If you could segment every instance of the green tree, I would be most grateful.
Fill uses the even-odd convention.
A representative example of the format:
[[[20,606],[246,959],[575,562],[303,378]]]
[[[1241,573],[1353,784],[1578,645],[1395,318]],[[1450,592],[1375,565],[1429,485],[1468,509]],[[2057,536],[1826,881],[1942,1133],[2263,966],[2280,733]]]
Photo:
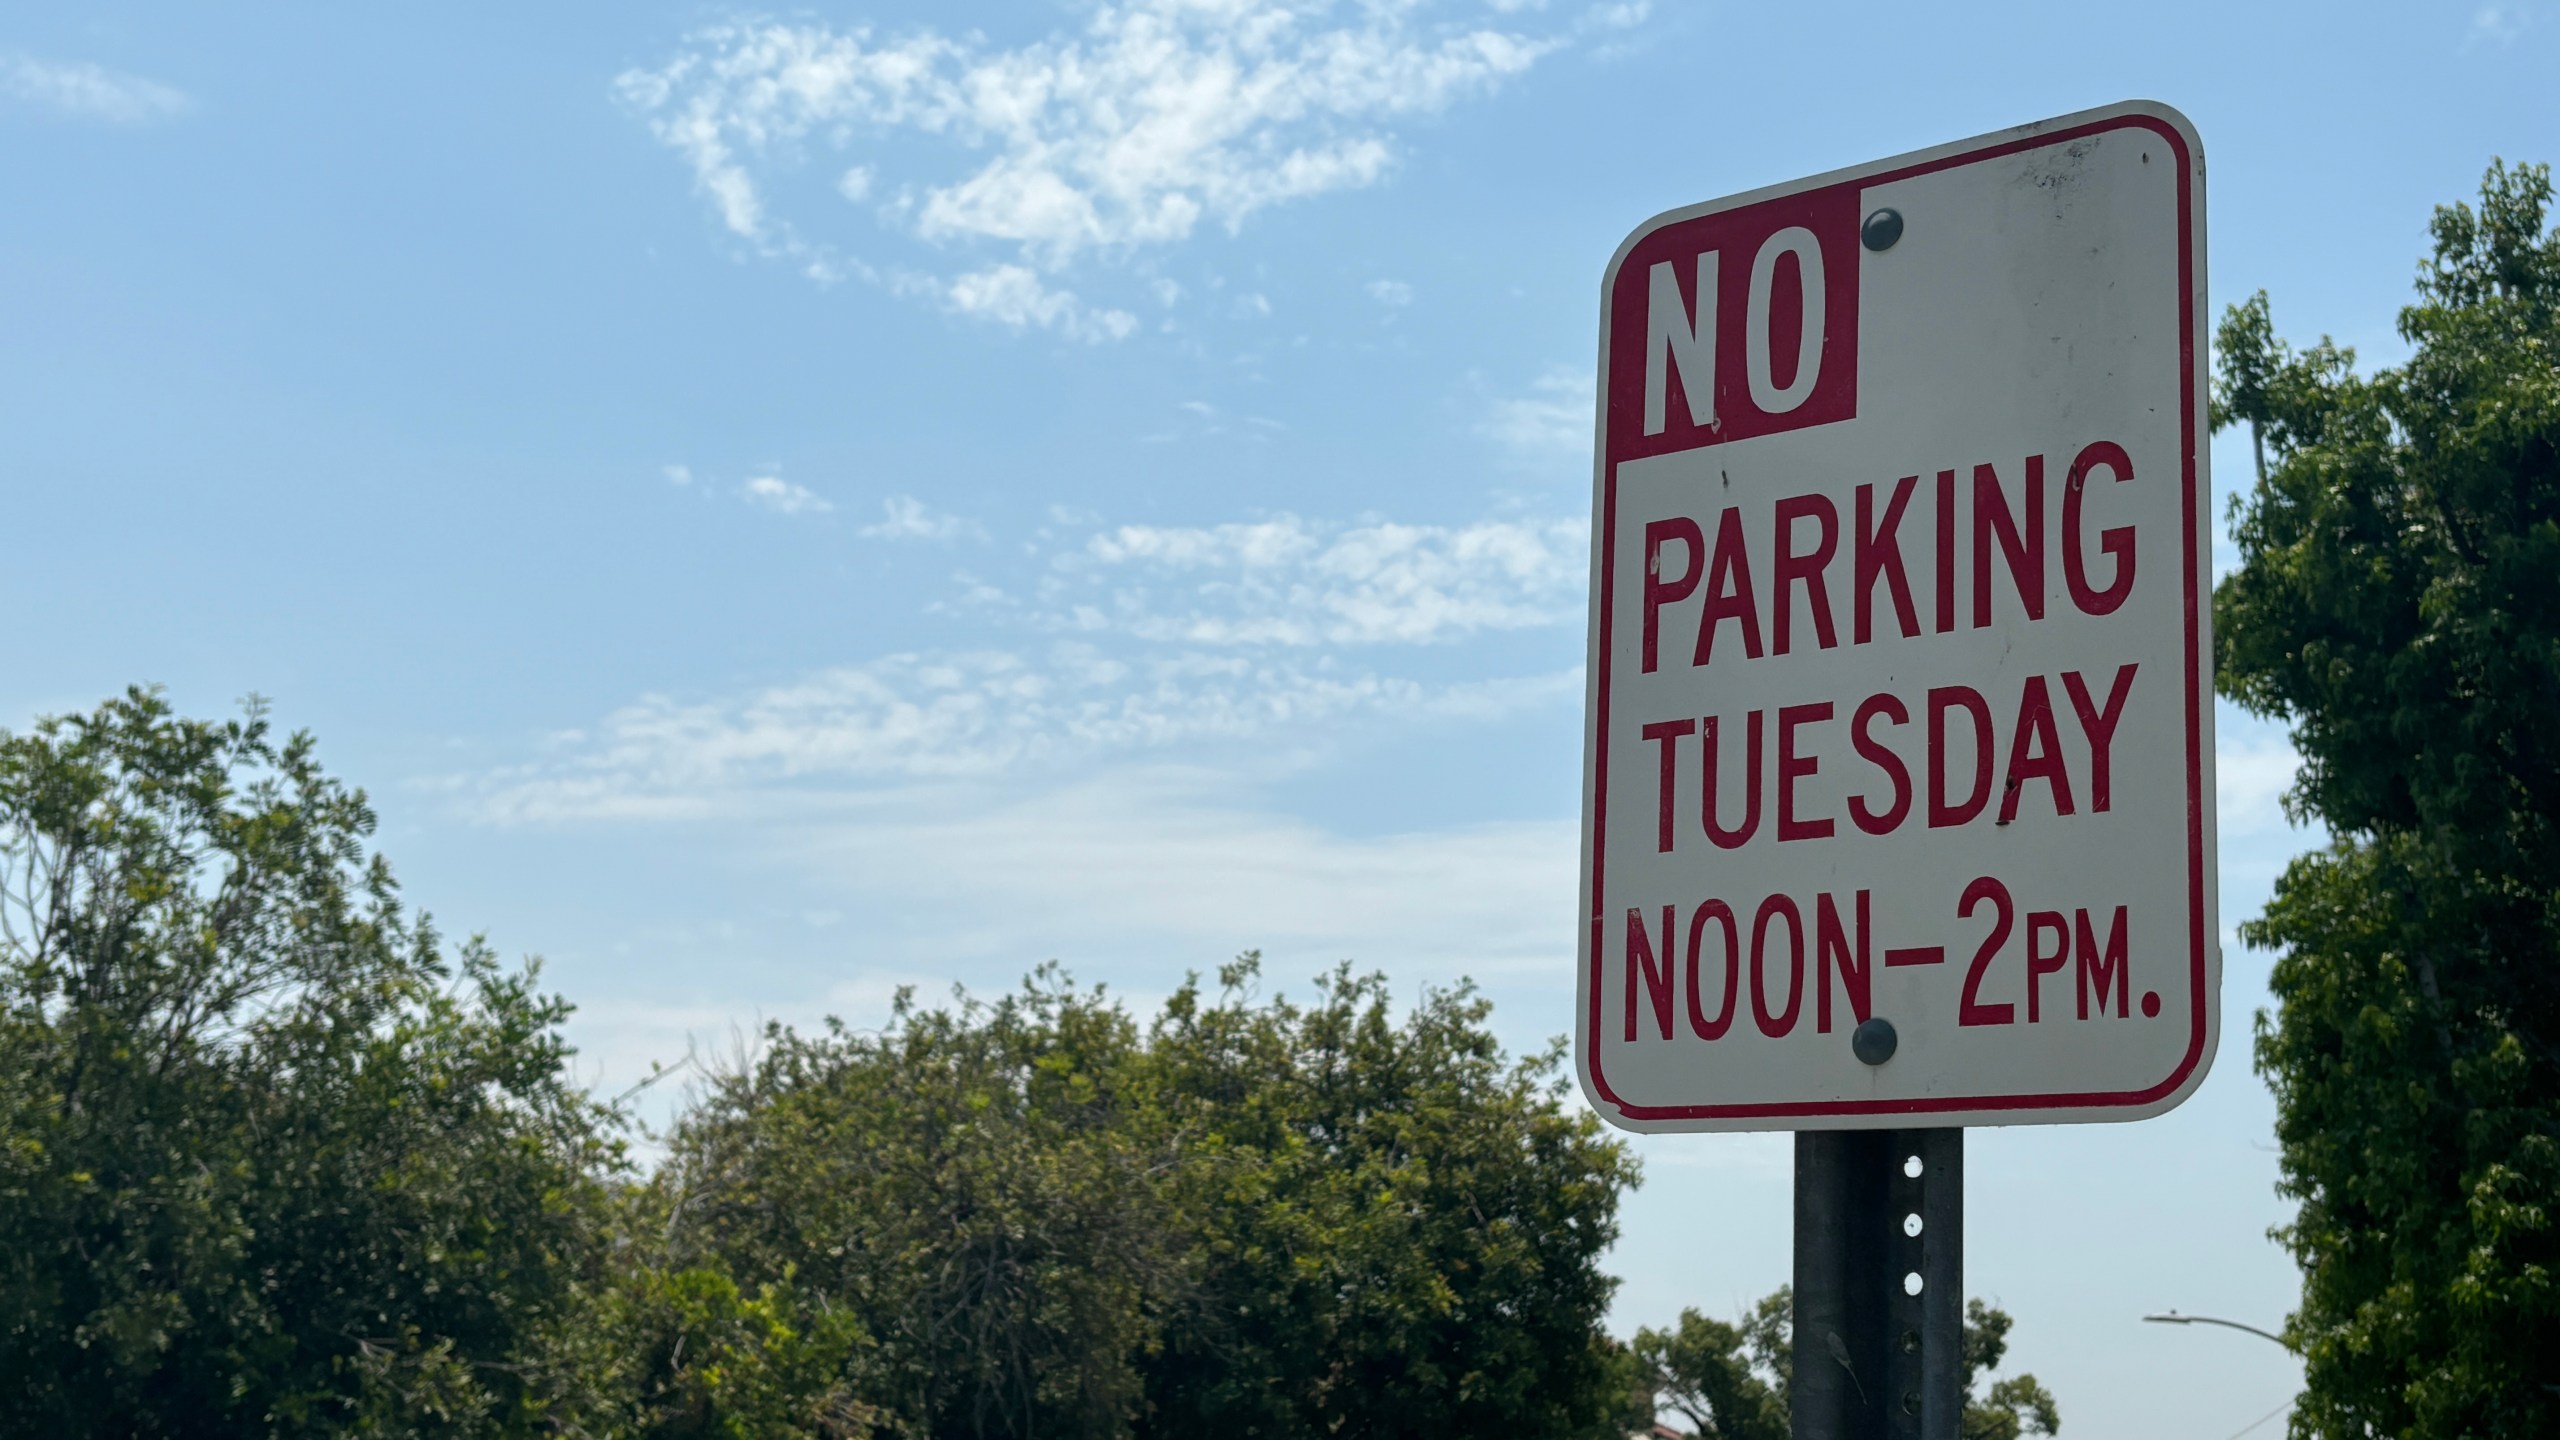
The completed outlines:
[[[1958,1428],[1965,1440],[2016,1440],[2020,1434],[2057,1435],[2060,1423],[2056,1400],[2031,1374],[2019,1374],[1992,1382],[1987,1392],[1977,1397],[1976,1388],[2005,1358],[2013,1317],[1977,1297],[1967,1301],[1963,1340],[1962,1382],[1967,1402]]]
[[[1431,1435],[1597,1436],[1624,1423],[1631,1372],[1598,1326],[1613,1283],[1598,1270],[1633,1164],[1588,1118],[1566,1110],[1553,1052],[1513,1064],[1485,1028],[1486,1003],[1466,990],[1431,993],[1399,1021],[1382,980],[1335,973],[1310,1007],[1251,997],[1252,958],[1227,968],[1215,998],[1187,983],[1143,1031],[1116,1002],[1045,971],[1002,999],[928,1010],[903,997],[883,1031],[771,1029],[754,1061],[718,1078],[678,1125],[633,1234],[646,1267],[717,1275],[804,1316],[828,1308],[858,1320],[864,1339],[840,1351],[834,1384],[880,1429],[918,1436]],[[658,1414],[708,1415],[708,1397]]]
[[[1384,978],[1337,969],[1307,1006],[1255,999],[1256,957],[1223,969],[1215,998],[1188,984],[1172,998],[1149,1035],[1153,1085],[1169,1134],[1200,1161],[1182,1172],[1182,1209],[1197,1238],[1194,1303],[1148,1364],[1149,1434],[1282,1437],[1490,1435],[1563,1438],[1616,1429],[1627,1415],[1627,1374],[1600,1326],[1615,1283],[1598,1265],[1617,1232],[1616,1204],[1637,1173],[1624,1147],[1566,1099],[1560,1048],[1510,1061],[1486,1026],[1490,1005],[1470,989],[1430,990],[1398,1021]]]
[[[2360,377],[2349,352],[2325,341],[2298,354],[2277,343],[2263,292],[2223,323],[2216,423],[2249,423],[2268,453],[2262,477],[2233,517],[2240,562],[2216,593],[2220,689],[2250,711],[2288,720],[2304,764],[2289,804],[2328,825],[2334,843],[2292,864],[2244,939],[2279,952],[2272,981],[2279,1008],[2259,1021],[2256,1064],[2276,1092],[2284,1190],[2301,1208],[2280,1234],[2304,1271],[2304,1297],[2287,1333],[2306,1358],[2307,1389],[2292,1422],[2296,1436],[2522,1437],[2560,1434],[2560,978],[2560,538],[2560,237],[2546,231],[2549,170],[2497,164],[2488,171],[2478,204],[2442,207],[2400,333],[2412,348],[2406,364]]]
[[[177,719],[157,693],[137,689],[88,715],[44,720],[29,735],[0,734],[0,1434],[121,1436],[530,1434],[567,1415],[553,1350],[601,1250],[603,1177],[618,1161],[608,1116],[563,1078],[562,1003],[536,993],[531,972],[506,973],[477,941],[449,952],[427,921],[403,913],[387,865],[364,847],[375,821],[364,795],[323,775],[305,734],[277,742],[256,703],[245,719],[219,724]]]
[[[1651,1380],[1657,1406],[1678,1416],[1700,1440],[1785,1440],[1789,1433],[1788,1395],[1791,1293],[1784,1288],[1765,1298],[1739,1324],[1717,1321],[1685,1308],[1670,1330],[1641,1329],[1631,1346]]]
[[[596,1341],[586,1374],[594,1379],[595,1401],[585,1409],[599,1434],[626,1435],[636,1440],[851,1440],[874,1433],[883,1416],[860,1396],[871,1369],[865,1362],[868,1337],[850,1311],[813,1299],[786,1278],[744,1295],[728,1276],[708,1267],[673,1271],[645,1265],[627,1273],[599,1308]]]
[[[1792,1349],[1792,1287],[1784,1287],[1759,1301],[1738,1323],[1721,1322],[1684,1308],[1671,1330],[1641,1329],[1631,1346],[1657,1405],[1685,1420],[1699,1440],[1783,1440],[1788,1435]],[[1962,1384],[1966,1404],[1958,1426],[1965,1440],[2015,1440],[2022,1434],[2055,1435],[2060,1424],[2055,1398],[2030,1374],[1999,1379],[1977,1397],[1977,1386],[2003,1362],[2013,1321],[2007,1313],[1976,1298],[1968,1301],[1962,1340]]]
[[[1185,1288],[1186,1242],[1165,1179],[1180,1161],[1152,1123],[1136,1026],[1117,1006],[1046,971],[1000,1001],[924,1010],[903,994],[887,1029],[868,1033],[831,1021],[815,1035],[772,1026],[754,1061],[719,1076],[677,1127],[651,1192],[658,1263],[672,1271],[706,1270],[747,1291],[780,1285],[856,1319],[874,1342],[846,1378],[848,1397],[875,1408],[880,1426],[918,1436],[1126,1435],[1143,1402],[1139,1365]]]

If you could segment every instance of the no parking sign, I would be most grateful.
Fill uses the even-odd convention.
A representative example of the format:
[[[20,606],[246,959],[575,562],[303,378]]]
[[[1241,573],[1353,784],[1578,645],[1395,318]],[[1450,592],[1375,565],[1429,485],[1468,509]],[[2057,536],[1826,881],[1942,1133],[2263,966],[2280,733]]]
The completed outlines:
[[[1618,250],[1603,282],[1576,1054],[1587,1095],[1612,1122],[1639,1130],[1863,1128],[2132,1119],[2171,1109],[2202,1081],[2218,1035],[2201,148],[2176,111],[2137,102],[1676,210],[1641,225]]]

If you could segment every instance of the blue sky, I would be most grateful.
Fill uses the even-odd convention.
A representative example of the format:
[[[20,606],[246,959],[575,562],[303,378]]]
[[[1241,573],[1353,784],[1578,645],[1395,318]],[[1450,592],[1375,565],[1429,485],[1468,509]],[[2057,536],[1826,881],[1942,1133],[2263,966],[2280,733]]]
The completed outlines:
[[[1517,1046],[1563,1030],[1570,1001],[1592,351],[1599,269],[1628,227],[1671,206],[2135,95],[2179,105],[2206,139],[2216,305],[2268,287],[2286,334],[2330,333],[2387,362],[2430,205],[2469,195],[2490,158],[2553,159],[2554,5],[1753,7],[1657,0],[1182,0],[958,6],[856,0],[777,12],[647,3],[491,7],[187,6],[99,2],[0,21],[0,469],[9,503],[0,723],[13,727],[148,679],[200,714],[259,691],[382,804],[382,840],[419,904],[549,964],[595,1077],[611,1086],[766,1017],[877,1019],[897,984],[1002,986],[1052,956],[1142,1003],[1248,946],[1284,989],[1347,957],[1414,987],[1474,975]],[[2230,948],[2219,1068],[2183,1111],[2144,1125],[1976,1132],[1969,1283],[2018,1315],[2016,1358],[2056,1389],[2075,1437],[2226,1434],[2283,1404],[2297,1372],[2248,1336],[2139,1325],[2167,1305],[2272,1324],[2292,1303],[2264,1090],[2245,1063],[2267,959]],[[1657,1136],[1617,1254],[1622,1327],[1735,1308],[1786,1278],[1787,1140]],[[2276,811],[2291,763],[2280,733],[2224,712],[2221,753],[2224,924],[2245,919],[2304,836]],[[2246,452],[2224,441],[2218,484],[2245,480]]]

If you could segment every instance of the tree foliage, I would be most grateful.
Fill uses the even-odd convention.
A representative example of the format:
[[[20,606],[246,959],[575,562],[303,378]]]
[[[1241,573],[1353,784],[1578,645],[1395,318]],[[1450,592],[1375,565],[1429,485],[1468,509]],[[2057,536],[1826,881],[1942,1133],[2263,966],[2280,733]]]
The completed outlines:
[[[579,1263],[600,1235],[604,1181],[617,1161],[596,1107],[564,1076],[559,1005],[474,943],[449,952],[427,921],[402,911],[387,865],[364,849],[375,820],[365,798],[321,773],[306,735],[278,741],[257,709],[225,725],[178,720],[156,694],[137,690],[94,711],[0,738],[0,1433],[34,1435],[532,1434],[560,1398],[548,1340],[581,1303]]]
[[[0,1434],[558,1437],[721,1440],[1135,1440],[1206,1433],[1279,1440],[1485,1435],[1619,1440],[1640,1419],[1638,1354],[1601,1330],[1614,1282],[1600,1270],[1635,1163],[1568,1095],[1559,1048],[1508,1058],[1471,988],[1429,990],[1401,1005],[1381,977],[1335,970],[1305,1003],[1261,996],[1254,956],[1184,985],[1150,1018],[1044,969],[1013,994],[928,1008],[903,995],[883,1030],[770,1028],[758,1052],[704,1078],[645,1179],[622,1156],[624,1114],[574,1084],[560,1028],[569,1010],[476,941],[453,947],[400,903],[365,796],[322,773],[307,735],[276,739],[259,707],[226,724],[181,719],[143,690],[0,742]]]
[[[2248,423],[2267,455],[2259,481],[2233,518],[2241,562],[2216,593],[2220,688],[2251,711],[2289,720],[2304,766],[2289,803],[2329,826],[2335,842],[2289,867],[2246,940],[2281,952],[2272,977],[2280,1008],[2260,1023],[2256,1063],[2277,1092],[2284,1189],[2301,1207],[2281,1236],[2304,1270],[2304,1297],[2288,1333],[2307,1358],[2308,1390],[2293,1419],[2295,1434],[2517,1437],[2560,1434],[2560,1232],[2560,816],[2560,313],[2560,236],[2548,231],[2549,170],[2498,165],[2488,171],[2478,204],[2439,208],[2415,303],[2400,315],[2408,362],[2365,376],[2329,341],[2297,353],[2277,342],[2264,294],[2233,310],[2222,327],[2217,423]]]
[[[1632,1347],[1651,1386],[1656,1407],[1673,1413],[1699,1440],[1785,1440],[1789,1434],[1788,1383],[1791,1371],[1791,1292],[1784,1288],[1761,1300],[1738,1324],[1717,1320],[1685,1308],[1669,1330],[1639,1329]]]
[[[1672,1329],[1640,1329],[1631,1347],[1654,1405],[1684,1420],[1697,1440],[1785,1440],[1790,1433],[1790,1390],[1792,1351],[1792,1287],[1784,1287],[1759,1301],[1739,1322],[1722,1322],[1685,1308]],[[1961,1381],[1965,1403],[1958,1430],[1965,1440],[2015,1440],[2022,1434],[2051,1436],[2059,1432],[2058,1405],[2031,1373],[2002,1378],[1981,1392],[1980,1385],[2005,1359],[2012,1316],[1976,1297],[1968,1301],[1962,1337]]]
[[[709,1268],[747,1286],[786,1279],[812,1302],[862,1316],[870,1338],[863,1383],[884,1427],[916,1436],[1229,1434],[1274,1437],[1596,1433],[1623,1411],[1624,1385],[1598,1326],[1613,1284],[1597,1268],[1633,1165],[1590,1119],[1563,1109],[1553,1052],[1514,1065],[1485,1029],[1486,1004],[1467,990],[1432,992],[1399,1021],[1382,979],[1335,972],[1310,1006],[1254,998],[1250,957],[1225,971],[1215,997],[1188,983],[1143,1031],[1110,999],[1045,970],[1014,995],[929,1010],[904,997],[885,1031],[771,1029],[760,1057],[718,1080],[678,1129],[649,1201],[663,1213],[664,1265]]]
[[[1114,1435],[1127,1433],[1143,1401],[1140,1364],[1182,1291],[1187,1257],[1163,1173],[1177,1159],[1149,1110],[1136,1028],[1116,1006],[1045,976],[995,1003],[920,1010],[904,996],[888,1030],[863,1033],[833,1021],[813,1036],[774,1026],[754,1063],[721,1076],[679,1126],[652,1189],[665,1264],[731,1276],[742,1287],[789,1283],[819,1305],[862,1316],[876,1343],[857,1386],[892,1425],[914,1435]]]
[[[1514,1063],[1485,1027],[1491,1006],[1468,987],[1429,991],[1398,1021],[1383,977],[1337,969],[1307,1006],[1253,999],[1254,959],[1226,968],[1215,1000],[1188,985],[1171,1000],[1150,1039],[1171,1134],[1204,1162],[1192,1171],[1201,1260],[1193,1319],[1173,1334],[1150,1370],[1157,1409],[1149,1434],[1236,1433],[1271,1437],[1582,1434],[1620,1415],[1624,1397],[1599,1327],[1615,1284],[1598,1266],[1617,1233],[1618,1198],[1637,1176],[1631,1157],[1587,1113],[1565,1107],[1561,1045]]]

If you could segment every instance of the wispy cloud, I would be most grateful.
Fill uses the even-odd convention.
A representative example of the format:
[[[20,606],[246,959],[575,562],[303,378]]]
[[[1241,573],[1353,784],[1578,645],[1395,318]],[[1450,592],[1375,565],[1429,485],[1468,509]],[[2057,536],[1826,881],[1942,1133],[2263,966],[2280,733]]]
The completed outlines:
[[[876,539],[945,541],[967,537],[984,538],[983,529],[974,522],[958,516],[934,511],[912,496],[895,496],[883,502],[883,517],[879,522],[861,527],[862,536]]]
[[[1263,520],[1206,527],[1119,526],[1091,535],[1081,548],[1057,556],[1040,594],[1049,622],[1082,632],[1121,632],[1151,641],[1218,646],[1353,646],[1439,643],[1476,633],[1553,624],[1578,617],[1588,552],[1588,523],[1579,519],[1490,520],[1462,526],[1320,523],[1283,515]]]
[[[1415,297],[1414,287],[1409,283],[1401,280],[1381,278],[1370,282],[1364,287],[1367,293],[1381,304],[1394,308],[1399,308],[1410,305]]]
[[[965,610],[995,627],[992,645],[883,655],[732,697],[650,697],[552,739],[545,759],[453,782],[480,816],[500,822],[711,816],[795,794],[884,793],[905,786],[1047,773],[1050,784],[1098,766],[1214,752],[1247,769],[1291,766],[1361,729],[1502,716],[1523,706],[1568,705],[1581,692],[1578,668],[1453,678],[1446,660],[1420,664],[1418,650],[1481,634],[1578,623],[1589,530],[1580,518],[1486,520],[1460,525],[1319,521],[1286,515],[1214,526],[1109,525],[1058,512],[1025,543],[1006,590],[960,575]],[[986,538],[979,525],[900,495],[862,533],[884,539]],[[778,509],[806,511],[826,502],[768,475],[745,487]]]
[[[1119,309],[1091,306],[1071,291],[1050,286],[1032,269],[1019,264],[1000,264],[945,280],[929,276],[902,276],[897,288],[933,296],[952,312],[995,322],[1017,329],[1040,329],[1089,343],[1124,339],[1137,327],[1136,317]]]
[[[1525,393],[1496,399],[1489,404],[1481,427],[1484,433],[1526,458],[1546,462],[1563,453],[1587,452],[1591,443],[1595,402],[1594,380],[1589,370],[1558,366],[1542,374]]]
[[[830,512],[834,507],[832,503],[808,488],[772,475],[749,477],[740,487],[740,495],[753,505],[784,515],[798,515]]]
[[[1082,300],[1052,280],[1085,257],[1121,258],[1186,240],[1205,224],[1234,231],[1269,207],[1378,183],[1398,162],[1400,125],[1501,87],[1622,6],[1579,11],[1573,20],[1521,8],[1489,26],[1483,10],[1442,0],[1131,0],[1093,8],[1082,30],[1005,48],[979,36],[774,21],[732,23],[697,32],[671,61],[621,74],[616,89],[662,143],[681,156],[727,231],[762,252],[799,261],[817,275],[871,274],[980,318],[1087,338],[1118,339],[1135,328],[1124,308]],[[807,216],[850,201],[896,238],[937,250],[988,245],[1010,253],[1005,261],[918,280],[851,256]],[[792,180],[814,152],[856,152],[828,193]],[[943,157],[939,169],[897,177],[884,172],[921,154]]]
[[[1488,716],[1579,692],[1578,672],[1487,682],[1433,685],[1315,662],[1272,663],[1236,655],[1181,653],[1124,661],[1070,642],[1038,654],[1004,651],[900,655],[829,670],[735,699],[687,701],[652,695],[582,732],[554,759],[461,782],[477,815],[496,823],[705,818],[799,787],[872,789],[915,782],[983,779],[1028,768],[1091,763],[1204,743],[1245,741],[1277,733],[1320,737],[1331,726],[1366,717],[1411,722],[1438,716]]]
[[[162,83],[84,62],[57,62],[12,52],[0,52],[0,96],[75,118],[121,125],[140,125],[175,117],[190,109],[191,102],[183,92]]]

